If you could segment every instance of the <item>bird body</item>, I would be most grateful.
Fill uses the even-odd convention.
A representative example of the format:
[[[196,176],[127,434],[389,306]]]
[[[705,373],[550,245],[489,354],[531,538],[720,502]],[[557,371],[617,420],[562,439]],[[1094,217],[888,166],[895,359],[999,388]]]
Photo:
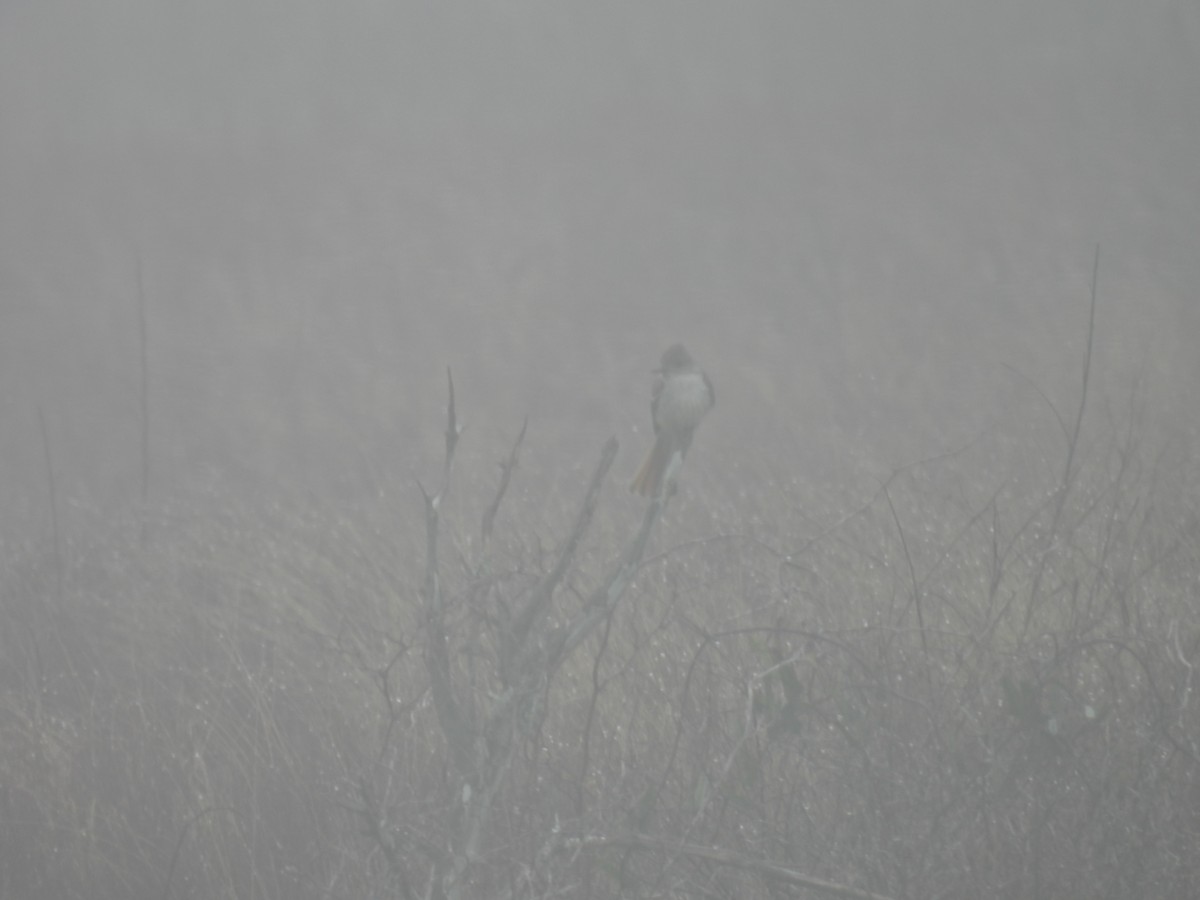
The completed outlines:
[[[631,485],[631,490],[643,496],[657,496],[667,482],[671,481],[691,445],[696,427],[715,403],[715,393],[708,377],[696,364],[683,344],[675,344],[663,354],[654,387],[651,410],[656,439],[652,448]]]

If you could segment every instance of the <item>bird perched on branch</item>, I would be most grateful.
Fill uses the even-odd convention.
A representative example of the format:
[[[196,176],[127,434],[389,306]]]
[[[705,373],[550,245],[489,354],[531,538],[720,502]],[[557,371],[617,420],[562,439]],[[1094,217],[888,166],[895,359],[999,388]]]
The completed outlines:
[[[691,444],[696,427],[715,403],[715,393],[709,378],[696,364],[682,343],[676,343],[663,353],[653,389],[651,412],[656,441],[633,481],[631,490],[643,496],[656,497],[674,477]]]

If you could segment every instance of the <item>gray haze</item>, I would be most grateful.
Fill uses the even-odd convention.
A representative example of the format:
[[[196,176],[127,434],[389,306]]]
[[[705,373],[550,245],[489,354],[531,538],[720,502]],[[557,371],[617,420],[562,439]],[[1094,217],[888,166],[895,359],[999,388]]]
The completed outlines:
[[[1158,425],[1195,435],[1200,311],[1200,7],[1190,0],[1027,2],[528,3],[102,2],[5,1],[0,14],[0,535],[37,537],[48,524],[38,406],[44,410],[68,530],[136,503],[139,491],[138,268],[148,313],[153,492],[209,483],[267,487],[349,501],[436,470],[445,366],[453,366],[471,437],[462,452],[490,466],[529,414],[529,481],[572,492],[609,433],[623,441],[618,470],[631,475],[646,444],[648,372],[669,342],[685,340],[716,382],[718,405],[697,441],[697,472],[736,472],[741,490],[767,490],[773,479],[854,477],[959,446],[1016,410],[1055,441],[1053,418],[1033,386],[1066,411],[1077,395],[1094,246],[1102,245],[1096,352],[1096,405],[1125,403],[1137,377]]]

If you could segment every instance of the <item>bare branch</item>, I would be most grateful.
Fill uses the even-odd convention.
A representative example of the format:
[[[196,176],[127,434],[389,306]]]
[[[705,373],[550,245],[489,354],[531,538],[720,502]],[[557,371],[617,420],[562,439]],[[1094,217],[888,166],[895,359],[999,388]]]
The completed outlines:
[[[137,273],[141,392],[140,397],[141,427],[141,499],[142,503],[141,540],[144,546],[147,536],[148,499],[150,482],[150,440],[147,317],[147,306],[142,263],[139,255]]]
[[[362,819],[366,833],[370,836],[381,849],[388,864],[389,870],[397,879],[405,900],[416,900],[412,891],[403,857],[399,849],[386,833],[383,814],[373,793],[369,789],[365,779],[360,779],[358,786],[359,798],[362,804],[360,807],[348,807]]]
[[[647,506],[641,526],[607,577],[589,596],[582,609],[566,627],[560,630],[548,646],[548,657],[551,667],[557,667],[591,632],[599,623],[612,613],[639,568],[653,526],[661,514],[665,501],[664,495],[661,491],[659,496],[651,499]]]
[[[46,470],[55,564],[56,590],[57,601],[61,607],[63,600],[63,562],[57,512],[57,496],[55,476],[47,428],[43,410],[40,403],[37,408]]]
[[[525,437],[529,419],[526,416],[521,430],[513,445],[507,458],[499,464],[502,472],[501,481],[496,494],[491,504],[485,512],[482,523],[482,538],[485,545],[489,542],[493,530],[494,520],[510,483],[512,474],[518,463],[518,452]]]
[[[1094,329],[1097,294],[1098,269],[1100,258],[1100,247],[1097,243],[1094,258],[1092,276],[1089,318],[1089,326],[1084,358],[1082,383],[1080,400],[1069,445],[1063,478],[1064,487],[1069,484],[1072,466],[1077,449],[1082,421],[1086,405],[1090,376],[1090,370],[1094,339]]]
[[[890,495],[890,491],[885,487],[883,493],[895,524],[898,531],[912,586],[912,595],[916,610],[923,652],[928,656],[928,649],[921,602],[921,587],[916,576],[914,566],[908,546],[904,530]]]
[[[443,483],[437,498],[438,502],[448,492],[450,481],[450,474],[457,443],[464,428],[457,423],[454,383],[451,370],[448,365],[447,370],[448,394],[447,419],[447,427],[445,433],[445,455],[443,475]]]
[[[891,900],[886,895],[814,878],[765,860],[760,860],[727,850],[691,844],[680,843],[648,835],[631,834],[619,837],[590,837],[583,839],[582,844],[587,849],[612,848],[659,853],[670,853],[704,860],[757,875],[768,881],[800,886],[831,896],[863,900]],[[564,846],[571,846],[576,842],[566,841]]]
[[[619,445],[616,437],[611,437],[603,447],[600,460],[589,484],[584,500],[571,531],[552,568],[537,585],[523,608],[515,616],[509,632],[509,652],[507,656],[511,660],[526,642],[537,620],[547,609],[555,591],[565,576],[581,541],[590,524],[595,511],[600,489],[616,455]]]
[[[1083,364],[1083,374],[1080,399],[1073,429],[1068,442],[1068,450],[1062,480],[1057,492],[1054,510],[1037,566],[1033,576],[1021,634],[1027,633],[1038,604],[1040,589],[1050,549],[1054,543],[1067,497],[1071,487],[1073,465],[1077,451],[1083,418],[1087,400],[1094,336],[1095,315],[1097,299],[1098,269],[1100,257],[1100,247],[1097,243],[1093,264],[1088,333]]]
[[[447,636],[444,621],[444,603],[441,591],[438,561],[438,533],[440,500],[448,489],[454,450],[461,430],[456,422],[452,376],[448,368],[449,398],[447,410],[446,452],[443,486],[433,497],[418,483],[424,499],[427,545],[425,580],[422,589],[427,637],[424,646],[424,660],[430,680],[430,688],[437,716],[457,768],[468,780],[475,775],[473,755],[473,732],[454,694],[451,678]]]
[[[1023,381],[1037,393],[1049,408],[1053,414],[1067,442],[1071,441],[1071,433],[1057,408],[1037,383],[1010,364],[1002,362],[1001,366],[1015,375]]]

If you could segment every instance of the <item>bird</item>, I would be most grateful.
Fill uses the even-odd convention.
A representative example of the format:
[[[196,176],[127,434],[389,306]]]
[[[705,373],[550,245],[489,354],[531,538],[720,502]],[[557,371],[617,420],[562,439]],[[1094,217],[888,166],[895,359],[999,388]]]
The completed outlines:
[[[707,375],[697,365],[683,344],[677,343],[669,347],[662,355],[653,388],[651,410],[655,439],[653,446],[630,486],[630,490],[645,497],[657,497],[668,481],[673,482],[676,473],[692,442],[695,430],[700,422],[715,404],[715,391]]]

